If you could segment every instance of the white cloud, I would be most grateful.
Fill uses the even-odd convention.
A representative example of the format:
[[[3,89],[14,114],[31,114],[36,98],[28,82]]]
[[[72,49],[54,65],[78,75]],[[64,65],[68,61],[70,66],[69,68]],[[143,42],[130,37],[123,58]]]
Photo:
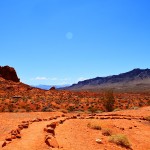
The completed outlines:
[[[70,78],[64,78],[59,80],[63,81],[70,81],[72,79]]]
[[[48,78],[44,77],[35,77],[37,78],[32,78],[32,80],[48,80]]]
[[[63,78],[51,77],[53,78],[45,77],[41,77],[39,76],[31,79],[33,82],[33,80],[44,81],[44,80],[51,81],[55,81],[57,83],[63,83],[67,84],[69,82],[70,84],[71,78]]]

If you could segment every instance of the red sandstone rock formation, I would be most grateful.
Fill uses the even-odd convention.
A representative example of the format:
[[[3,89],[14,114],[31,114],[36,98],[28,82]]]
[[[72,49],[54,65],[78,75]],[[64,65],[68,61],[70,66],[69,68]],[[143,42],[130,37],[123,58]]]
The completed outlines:
[[[3,79],[10,80],[15,82],[19,82],[20,80],[18,77],[16,72],[14,68],[7,66],[3,66],[5,67],[0,66],[0,77],[5,78]]]

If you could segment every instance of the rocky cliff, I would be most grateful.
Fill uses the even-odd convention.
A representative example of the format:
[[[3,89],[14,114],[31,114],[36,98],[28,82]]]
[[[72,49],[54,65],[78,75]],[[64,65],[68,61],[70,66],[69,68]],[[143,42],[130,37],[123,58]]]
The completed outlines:
[[[20,82],[20,79],[19,79],[15,70],[13,67],[5,66],[0,66],[0,77],[5,78],[3,79],[10,80],[16,82]]]

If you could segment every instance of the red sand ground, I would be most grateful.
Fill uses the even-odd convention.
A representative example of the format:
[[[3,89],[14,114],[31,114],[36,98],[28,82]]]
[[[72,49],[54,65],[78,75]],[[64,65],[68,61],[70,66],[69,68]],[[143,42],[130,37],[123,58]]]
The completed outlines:
[[[59,125],[56,129],[56,138],[60,147],[59,149],[64,150],[120,150],[127,149],[120,146],[118,146],[112,143],[108,142],[109,137],[102,135],[102,130],[94,130],[87,127],[87,125],[92,119],[70,119]],[[110,118],[103,120],[99,119],[102,128],[108,128],[112,130],[114,134],[121,133],[126,135],[132,145],[132,150],[150,150],[150,141],[149,143],[150,135],[150,122],[142,120],[136,119],[131,119],[135,116],[138,118],[149,116],[150,116],[150,107],[144,107],[137,110],[126,110],[118,112],[108,113],[102,113],[98,115],[109,115],[118,114],[120,118],[121,118],[121,115],[130,115],[131,120],[126,119],[110,119]],[[40,149],[45,150],[52,149],[44,143],[44,138],[45,134],[43,128],[52,121],[43,121],[41,122],[35,122],[30,125],[28,129],[22,130],[21,135],[21,139],[17,139],[13,140],[10,144],[6,145],[2,150],[38,150]],[[29,120],[37,117],[42,118],[48,118],[52,116],[58,115],[62,114],[57,112],[51,113],[38,113],[1,113],[0,116],[0,140],[4,140],[7,135],[11,130],[16,128],[19,123],[23,120]],[[102,144],[99,144],[95,141],[97,138],[102,139]],[[88,114],[84,114],[81,116],[88,116]],[[68,116],[75,114],[67,114]],[[129,129],[130,126],[133,129]],[[55,150],[58,148],[52,148]],[[124,130],[121,129],[124,128]]]

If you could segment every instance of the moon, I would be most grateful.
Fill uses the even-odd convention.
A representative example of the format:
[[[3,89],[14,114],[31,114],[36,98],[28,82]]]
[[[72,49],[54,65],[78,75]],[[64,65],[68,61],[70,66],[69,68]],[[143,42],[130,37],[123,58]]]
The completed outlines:
[[[71,40],[73,37],[73,33],[71,32],[67,32],[66,34],[66,38],[69,40]]]

